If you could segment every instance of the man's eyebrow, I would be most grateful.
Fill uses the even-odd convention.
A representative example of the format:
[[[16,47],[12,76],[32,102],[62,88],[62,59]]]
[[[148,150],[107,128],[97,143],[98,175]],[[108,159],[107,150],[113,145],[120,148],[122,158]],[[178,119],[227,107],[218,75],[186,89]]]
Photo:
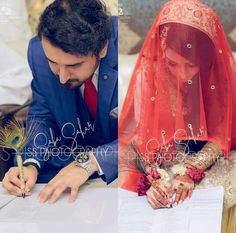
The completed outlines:
[[[50,61],[52,63],[58,64],[54,61],[53,61],[47,57],[46,57],[48,61]]]
[[[79,62],[71,64],[65,64],[65,66],[70,66],[71,67],[79,65],[80,65],[85,61],[80,61],[82,62]],[[55,61],[53,61],[47,57],[47,60],[52,63],[57,64]]]

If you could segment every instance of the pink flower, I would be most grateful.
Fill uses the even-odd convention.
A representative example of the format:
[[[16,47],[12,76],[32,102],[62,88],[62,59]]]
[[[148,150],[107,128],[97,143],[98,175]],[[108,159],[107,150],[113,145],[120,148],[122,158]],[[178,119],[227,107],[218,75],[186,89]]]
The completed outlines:
[[[192,168],[188,167],[186,173],[194,182],[194,183],[198,183],[205,177],[204,170],[202,169]]]
[[[137,191],[139,196],[143,196],[146,195],[147,190],[151,187],[151,183],[149,181],[147,177],[147,175],[143,174],[140,179],[138,184]]]
[[[156,180],[160,178],[160,175],[158,171],[156,170],[158,169],[152,168],[151,167],[150,175],[152,178]]]
[[[151,184],[152,180],[156,180],[160,178],[160,175],[156,168],[151,168],[150,174],[149,175],[143,174],[140,178],[138,185],[137,190],[139,196],[143,196],[146,195],[147,190],[151,187]]]

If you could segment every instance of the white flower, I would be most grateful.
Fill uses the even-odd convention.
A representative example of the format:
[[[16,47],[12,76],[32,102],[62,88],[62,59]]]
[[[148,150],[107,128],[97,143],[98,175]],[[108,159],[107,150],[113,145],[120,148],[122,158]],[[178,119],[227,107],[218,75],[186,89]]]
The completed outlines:
[[[185,166],[180,164],[176,164],[178,165],[174,165],[171,169],[172,173],[175,175],[181,175],[182,176],[186,174],[186,170],[187,170]]]
[[[162,169],[157,169],[157,170],[160,175],[161,180],[162,180],[165,185],[168,185],[170,181],[170,177],[166,170]]]

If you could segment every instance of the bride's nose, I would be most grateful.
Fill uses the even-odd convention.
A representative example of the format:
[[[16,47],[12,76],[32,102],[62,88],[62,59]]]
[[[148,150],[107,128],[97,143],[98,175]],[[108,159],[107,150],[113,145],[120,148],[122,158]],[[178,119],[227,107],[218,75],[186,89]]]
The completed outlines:
[[[186,81],[188,78],[187,71],[185,67],[179,67],[178,72],[178,74],[177,74],[181,82],[182,81]]]

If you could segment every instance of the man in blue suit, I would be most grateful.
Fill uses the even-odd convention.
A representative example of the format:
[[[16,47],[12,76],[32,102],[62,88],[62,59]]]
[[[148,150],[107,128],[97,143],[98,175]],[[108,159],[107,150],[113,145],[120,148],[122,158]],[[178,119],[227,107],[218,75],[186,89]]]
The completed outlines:
[[[56,0],[45,10],[40,19],[38,30],[38,37],[33,38],[29,43],[28,54],[29,63],[33,76],[32,86],[33,100],[29,110],[28,125],[34,125],[34,137],[27,145],[24,152],[24,183],[18,177],[18,170],[15,166],[7,172],[3,180],[3,186],[11,193],[15,195],[22,195],[22,190],[29,196],[36,182],[49,182],[39,194],[39,201],[54,203],[68,187],[71,191],[69,201],[73,202],[76,198],[80,186],[90,177],[101,177],[105,182],[109,183],[117,177],[117,117],[110,114],[117,110],[118,101],[117,94],[117,71],[118,67],[117,50],[117,17],[111,17],[107,14],[105,6],[98,0]]]

